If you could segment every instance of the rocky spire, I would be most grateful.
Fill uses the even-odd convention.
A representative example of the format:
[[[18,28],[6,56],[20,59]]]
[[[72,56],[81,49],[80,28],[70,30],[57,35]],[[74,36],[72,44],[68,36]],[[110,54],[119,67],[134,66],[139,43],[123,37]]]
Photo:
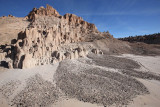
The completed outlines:
[[[43,16],[52,16],[59,17],[60,15],[53,7],[47,4],[45,9],[42,5],[38,10],[37,8],[33,8],[33,9],[28,15],[28,19],[30,20],[34,20],[36,15]]]

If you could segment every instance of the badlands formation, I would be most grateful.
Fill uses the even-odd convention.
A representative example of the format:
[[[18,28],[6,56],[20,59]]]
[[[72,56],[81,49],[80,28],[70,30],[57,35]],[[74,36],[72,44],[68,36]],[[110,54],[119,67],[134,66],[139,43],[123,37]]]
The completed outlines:
[[[38,9],[34,8],[25,18],[30,21],[30,23],[26,28],[25,30],[18,33],[18,35],[17,39],[13,39],[11,44],[9,44],[10,47],[6,49],[4,45],[4,49],[8,51],[3,53],[5,55],[1,55],[1,59],[2,61],[5,57],[6,53],[10,59],[11,60],[7,62],[9,68],[29,68],[40,65],[48,64],[61,61],[65,59],[74,59],[79,57],[83,57],[87,55],[89,51],[91,51],[98,54],[102,54],[101,50],[95,49],[91,45],[85,46],[84,46],[79,43],[85,42],[92,41],[97,38],[99,39],[104,37],[98,36],[102,34],[97,30],[97,29],[95,25],[87,22],[82,19],[82,18],[77,16],[73,14],[66,14],[62,16],[54,9],[51,6],[47,5],[46,8],[42,7]],[[110,34],[106,32],[105,36],[110,36]],[[3,51],[3,46],[1,46],[1,47]]]
[[[0,96],[0,107],[72,107],[70,106],[79,107],[104,107],[109,106],[113,107],[126,106],[133,107],[137,106],[148,107],[159,107],[160,93],[158,89],[160,88],[160,66],[159,68],[160,60],[160,48],[159,44],[149,44],[136,42],[132,43],[115,39],[109,32],[99,32],[95,25],[84,21],[81,17],[71,14],[60,15],[55,9],[48,5],[46,7],[34,8],[26,17],[22,18],[15,17],[11,15],[0,17]]]

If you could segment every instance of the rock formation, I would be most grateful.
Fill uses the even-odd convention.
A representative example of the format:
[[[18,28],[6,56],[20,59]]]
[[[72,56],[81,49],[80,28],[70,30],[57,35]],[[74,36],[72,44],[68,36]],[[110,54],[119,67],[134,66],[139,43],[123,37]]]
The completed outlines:
[[[92,52],[96,54],[103,54],[103,52],[101,50],[97,49],[92,49]]]
[[[18,35],[17,39],[12,40],[12,45],[13,49],[10,49],[10,56],[11,60],[8,63],[8,65],[11,69],[13,64],[13,68],[30,68],[35,66],[47,64],[54,63],[61,61],[65,59],[73,59],[86,56],[88,53],[90,51],[96,54],[102,54],[102,52],[96,49],[95,51],[91,51],[80,45],[78,45],[78,43],[91,41],[98,38],[103,38],[103,36],[99,36],[100,34],[95,25],[87,22],[82,19],[82,18],[77,16],[73,14],[66,14],[62,16],[53,8],[47,4],[46,8],[42,7],[38,9],[34,8],[29,14],[26,18],[30,21],[30,25],[24,30],[26,31],[21,31]],[[65,45],[65,46],[69,46],[71,44],[75,44],[75,46],[68,49],[61,48]],[[4,57],[4,54],[0,56]]]
[[[1,38],[0,47],[0,66],[4,66],[10,68],[30,68],[36,66],[48,64],[53,64],[61,61],[67,59],[74,59],[87,56],[88,53],[101,54],[105,53],[110,54],[126,53],[145,54],[143,53],[150,54],[159,54],[160,50],[153,46],[148,48],[148,45],[144,45],[140,48],[138,44],[130,44],[127,42],[123,42],[116,39],[108,32],[99,32],[94,24],[89,23],[85,21],[80,17],[73,14],[68,13],[62,16],[55,9],[48,5],[47,4],[46,8],[42,7],[38,8],[34,8],[26,17],[22,18],[18,18],[11,15],[7,17],[0,17],[0,26],[2,26],[0,29],[0,40]],[[153,39],[156,43],[160,40]],[[142,41],[148,40],[147,38]]]
[[[38,10],[37,8],[33,8],[33,10],[29,13],[28,18],[30,20],[34,20],[36,16],[36,15],[43,16],[53,16],[57,17],[61,15],[52,7],[47,4],[45,9],[42,5]]]

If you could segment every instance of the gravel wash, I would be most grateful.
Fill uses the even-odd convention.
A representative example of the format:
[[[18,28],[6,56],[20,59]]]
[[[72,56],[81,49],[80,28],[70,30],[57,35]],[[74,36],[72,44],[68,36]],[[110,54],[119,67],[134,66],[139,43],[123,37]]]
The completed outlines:
[[[126,105],[135,97],[138,95],[148,94],[149,92],[147,89],[142,83],[135,79],[129,76],[121,74],[116,72],[112,72],[96,67],[92,66],[90,67],[77,61],[71,62],[73,61],[65,61],[61,62],[57,70],[56,75],[56,81],[57,85],[65,94],[67,96],[71,98],[75,98],[81,101],[93,103],[101,104],[105,106],[116,104],[117,106]],[[73,72],[74,68],[76,70]]]
[[[54,85],[50,82],[43,80],[43,78],[39,75],[38,74],[33,77],[29,78],[27,82],[27,85],[24,90],[23,90],[18,94],[17,95],[12,101],[14,106],[15,104],[18,107],[46,107],[48,105],[52,104],[58,100],[59,96],[59,92],[55,86],[54,88]]]
[[[143,72],[138,70],[141,66],[136,62],[130,59],[129,59],[106,55],[97,55],[91,54],[86,58],[81,58],[73,60],[63,60],[55,70],[54,72],[49,72],[49,75],[53,75],[53,81],[46,80],[46,76],[42,77],[44,73],[33,75],[26,79],[25,82],[26,86],[17,93],[16,92],[19,86],[24,84],[18,80],[12,80],[0,86],[0,92],[4,97],[10,101],[12,101],[8,103],[12,106],[23,107],[45,107],[52,106],[58,101],[62,98],[66,99],[70,98],[77,99],[80,101],[107,106],[113,105],[114,106],[120,106],[127,105],[134,100],[132,99],[140,95],[144,95],[150,93],[146,87],[139,81],[138,82],[137,78],[152,80],[150,79],[160,80],[160,75],[155,74],[151,72]],[[55,67],[53,64],[53,68]]]

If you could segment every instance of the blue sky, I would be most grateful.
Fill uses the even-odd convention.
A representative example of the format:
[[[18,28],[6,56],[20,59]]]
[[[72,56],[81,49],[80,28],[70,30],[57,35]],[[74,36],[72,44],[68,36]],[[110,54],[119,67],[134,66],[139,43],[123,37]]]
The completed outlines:
[[[85,20],[96,25],[99,31],[103,32],[108,30],[115,38],[130,36],[156,33],[160,32],[160,0],[0,0],[0,16],[11,14],[18,17],[23,17],[27,15],[32,9],[34,7],[40,8],[38,7],[43,6],[44,6],[48,4],[52,6],[62,15],[66,13],[72,13],[82,17]]]

